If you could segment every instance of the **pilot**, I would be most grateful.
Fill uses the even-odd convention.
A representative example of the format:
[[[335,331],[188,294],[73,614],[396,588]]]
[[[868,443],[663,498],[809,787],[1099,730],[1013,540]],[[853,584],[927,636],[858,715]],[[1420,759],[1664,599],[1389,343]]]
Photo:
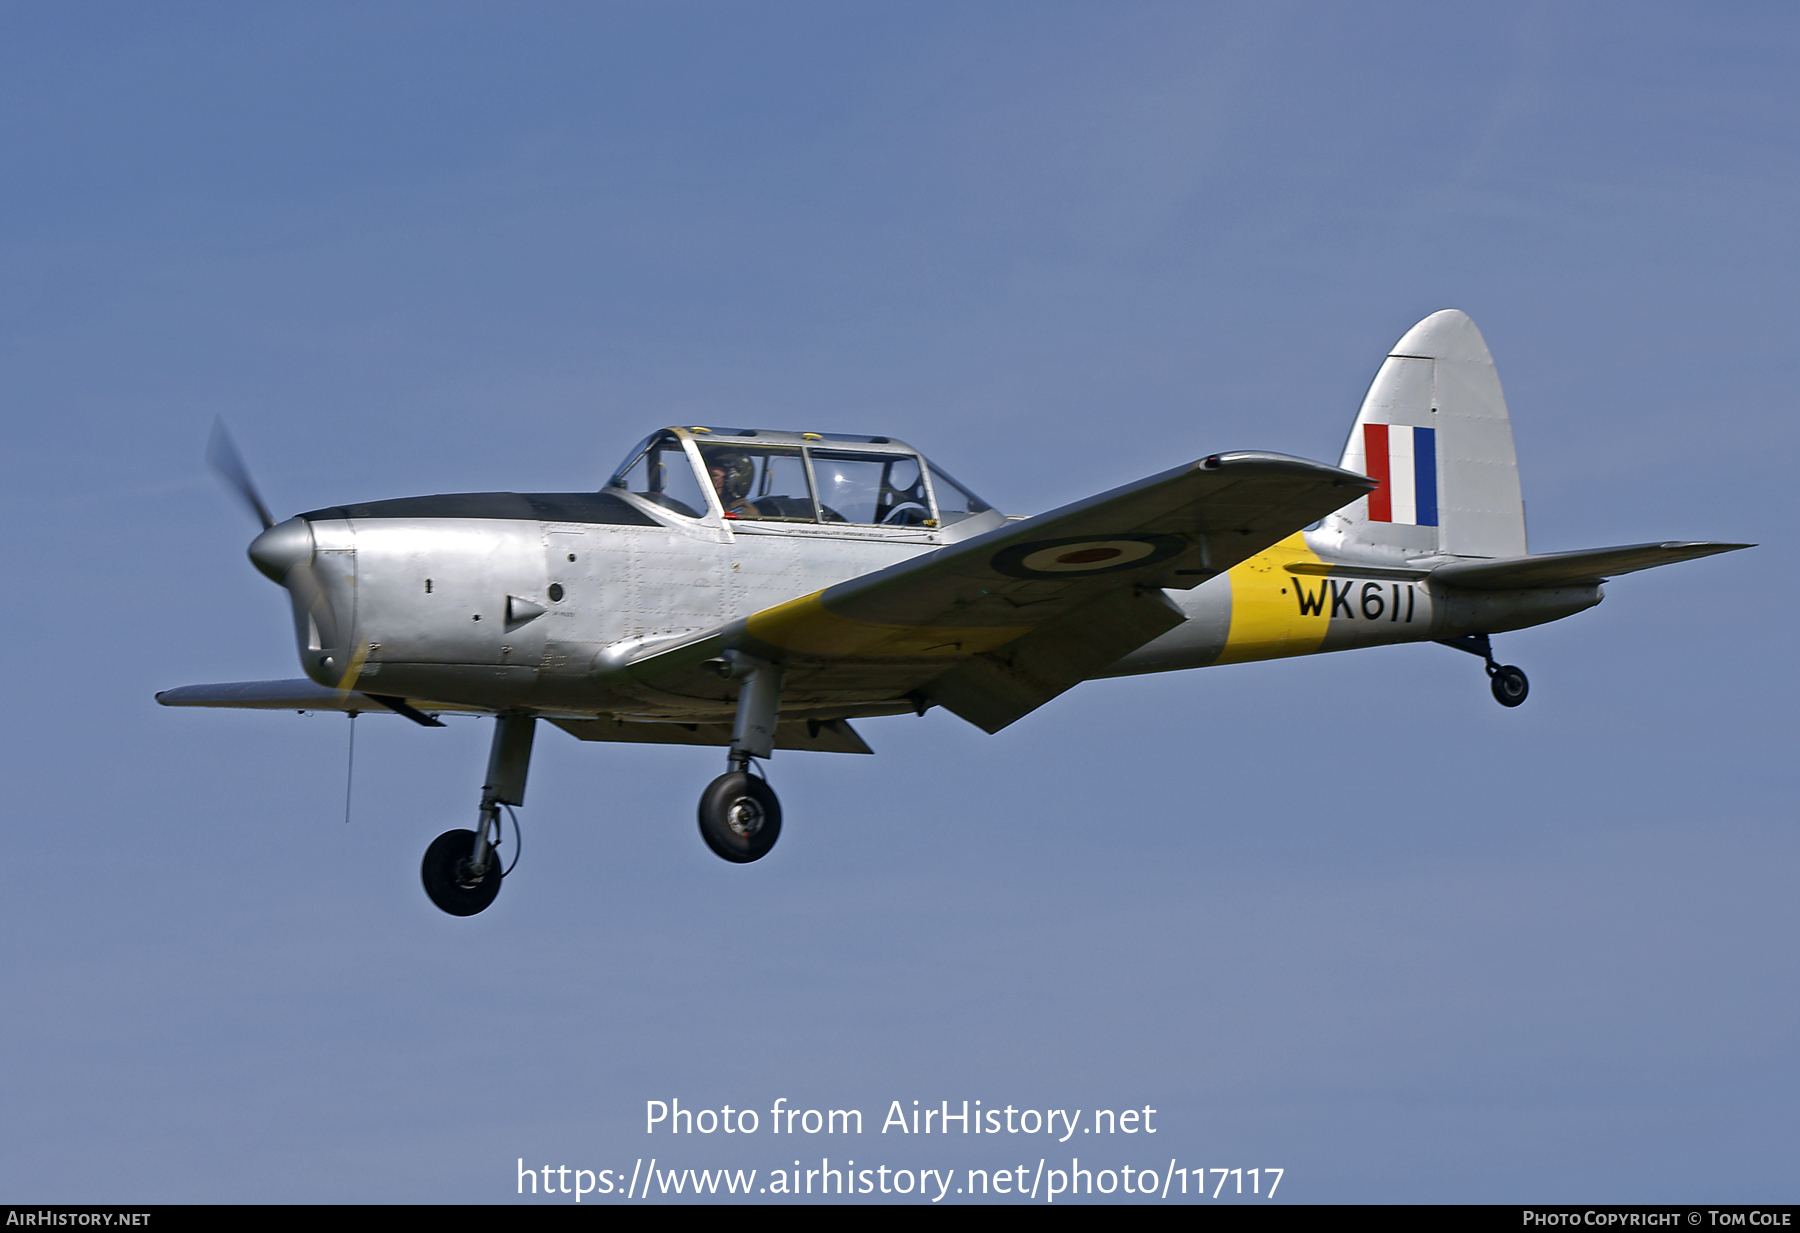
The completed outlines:
[[[750,518],[760,517],[759,513],[747,499],[755,477],[754,463],[746,454],[735,450],[723,449],[703,450],[710,480],[725,512],[732,516]]]

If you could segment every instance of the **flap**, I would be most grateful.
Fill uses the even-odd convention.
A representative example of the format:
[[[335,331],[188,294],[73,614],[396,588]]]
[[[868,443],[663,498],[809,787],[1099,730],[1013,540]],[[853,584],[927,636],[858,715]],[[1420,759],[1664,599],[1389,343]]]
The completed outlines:
[[[661,723],[621,721],[609,718],[589,720],[550,719],[552,723],[584,741],[599,741],[717,746],[731,745],[732,725],[727,723]],[[780,721],[776,727],[774,747],[778,749],[865,754],[873,752],[849,723],[841,719],[811,720]]]
[[[1432,570],[1431,580],[1459,588],[1482,590],[1508,590],[1599,583],[1612,576],[1746,548],[1755,545],[1708,542],[1669,542],[1451,563]]]

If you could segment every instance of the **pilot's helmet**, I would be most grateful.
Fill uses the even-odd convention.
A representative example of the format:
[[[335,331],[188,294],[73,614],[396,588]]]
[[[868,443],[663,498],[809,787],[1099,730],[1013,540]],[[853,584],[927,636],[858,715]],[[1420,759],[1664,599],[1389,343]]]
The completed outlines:
[[[725,506],[744,500],[750,492],[754,479],[754,465],[749,456],[737,450],[702,447],[702,454],[709,471],[720,471],[722,478],[719,484],[719,494]]]

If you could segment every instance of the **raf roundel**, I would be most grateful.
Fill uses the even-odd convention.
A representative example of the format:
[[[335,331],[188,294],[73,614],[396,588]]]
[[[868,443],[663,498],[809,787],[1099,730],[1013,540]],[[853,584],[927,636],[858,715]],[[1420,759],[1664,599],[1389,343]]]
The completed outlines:
[[[1105,573],[1156,563],[1179,553],[1187,543],[1178,535],[1139,535],[1105,539],[1077,538],[1029,542],[1011,547],[997,554],[992,561],[992,567],[1003,574],[1025,578],[1065,577],[1069,575]]]

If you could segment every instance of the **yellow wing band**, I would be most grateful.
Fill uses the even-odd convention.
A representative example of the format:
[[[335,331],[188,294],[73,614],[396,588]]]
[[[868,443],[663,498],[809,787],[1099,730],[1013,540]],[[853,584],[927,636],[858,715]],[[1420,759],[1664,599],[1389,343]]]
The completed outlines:
[[[826,609],[821,600],[821,591],[761,611],[747,619],[747,633],[767,645],[811,655],[910,658],[952,658],[973,655],[998,648],[1032,631],[1032,627],[953,627],[888,625],[846,617]]]

